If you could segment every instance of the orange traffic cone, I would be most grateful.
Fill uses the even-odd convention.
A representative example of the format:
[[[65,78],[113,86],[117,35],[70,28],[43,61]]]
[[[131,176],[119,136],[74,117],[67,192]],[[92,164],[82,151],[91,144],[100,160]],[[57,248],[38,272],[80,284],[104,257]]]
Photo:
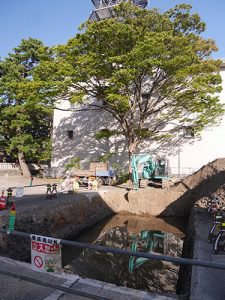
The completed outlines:
[[[2,193],[0,197],[0,210],[2,210],[6,208],[6,199],[4,194],[4,190],[2,190]]]

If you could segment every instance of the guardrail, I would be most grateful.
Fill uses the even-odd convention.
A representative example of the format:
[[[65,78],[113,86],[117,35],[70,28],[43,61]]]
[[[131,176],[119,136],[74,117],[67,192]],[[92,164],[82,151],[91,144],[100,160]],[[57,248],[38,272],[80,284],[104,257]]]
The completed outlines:
[[[122,249],[118,249],[102,246],[85,243],[81,242],[65,240],[61,239],[59,244],[63,245],[82,248],[85,249],[90,249],[95,250],[101,252],[116,254],[120,254],[137,257],[152,259],[152,260],[165,261],[180,265],[189,265],[216,269],[225,270],[225,264],[211,262],[185,258],[167,256],[165,255],[154,254],[142,252],[136,252]],[[11,235],[14,235],[27,238],[31,238],[31,236],[36,234],[27,233],[13,230],[14,231],[10,231],[5,229],[0,229],[0,233]]]
[[[28,185],[22,186],[20,187],[27,188],[31,188],[45,186],[46,187],[48,183],[44,184],[32,185],[34,184],[30,185]],[[15,189],[19,187],[17,187],[10,187],[8,188]],[[62,183],[56,183],[58,185]]]
[[[18,168],[16,164],[14,163],[0,163],[0,170],[8,170],[17,169]]]
[[[199,170],[199,168],[187,167],[181,167],[179,171],[178,168],[179,167],[170,167],[171,173],[174,176],[178,176],[176,177],[182,178],[190,175],[194,173]]]
[[[95,250],[99,252],[106,252],[114,254],[121,254],[136,257],[140,257],[154,260],[165,261],[181,265],[188,265],[202,267],[210,268],[214,269],[225,270],[225,264],[218,263],[193,259],[181,258],[172,257],[163,255],[153,254],[141,252],[136,252],[127,250],[119,249],[96,245],[80,242],[65,240],[60,240],[60,244],[68,246],[91,249],[91,250]],[[61,291],[67,293],[91,299],[105,300],[109,300],[109,298],[97,295],[89,294],[89,293],[56,284],[46,282],[39,279],[20,274],[13,272],[0,269],[0,274],[1,274],[22,280],[34,283],[35,284],[46,287]],[[31,238],[33,234],[12,230],[14,231],[10,231],[5,229],[0,229],[0,233],[9,235],[13,235],[27,238]]]

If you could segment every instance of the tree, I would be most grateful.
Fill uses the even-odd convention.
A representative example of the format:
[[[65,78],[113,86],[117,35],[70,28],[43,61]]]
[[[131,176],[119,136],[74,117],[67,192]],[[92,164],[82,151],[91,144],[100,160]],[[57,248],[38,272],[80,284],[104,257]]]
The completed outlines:
[[[161,143],[166,140],[172,142],[177,136],[176,132],[183,127],[193,128],[196,137],[207,126],[216,125],[224,111],[217,94],[221,89],[221,79],[219,72],[221,61],[212,59],[211,54],[217,49],[213,40],[201,38],[201,34],[205,29],[205,25],[197,14],[191,14],[191,5],[181,4],[162,14],[157,9],[149,10],[141,9],[129,3],[121,3],[115,10],[115,17],[97,22],[87,22],[81,26],[80,33],[68,41],[67,45],[61,45],[55,49],[56,60],[50,64],[46,63],[40,69],[49,81],[53,82],[59,80],[60,75],[68,90],[63,89],[61,94],[75,104],[87,103],[87,96],[99,101],[99,104],[95,102],[89,102],[87,107],[106,110],[118,124],[118,131],[111,132],[109,128],[102,130],[99,135],[122,134],[126,138],[129,156],[136,151],[140,142],[147,139],[153,142]],[[57,72],[50,72],[57,67]]]
[[[40,82],[34,80],[33,71],[41,61],[49,58],[50,54],[49,50],[43,45],[41,41],[30,38],[27,40],[22,40],[19,46],[3,60],[0,63],[0,110],[1,114],[0,125],[0,142],[3,146],[6,153],[18,159],[23,175],[29,176],[30,172],[27,166],[26,160],[45,160],[50,158],[50,141],[52,121],[52,110],[44,105],[44,99],[40,92],[41,88]]]

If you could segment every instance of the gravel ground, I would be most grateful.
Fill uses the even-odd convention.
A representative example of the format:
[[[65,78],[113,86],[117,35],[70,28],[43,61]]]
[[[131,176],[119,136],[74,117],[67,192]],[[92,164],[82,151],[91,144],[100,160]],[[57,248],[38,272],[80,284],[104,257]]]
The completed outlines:
[[[35,194],[42,194],[46,193],[46,184],[51,183],[56,183],[60,184],[60,180],[58,179],[51,179],[37,178],[35,177],[33,178],[32,187],[28,187],[30,186],[31,179],[29,177],[19,176],[3,176],[1,177],[0,178],[0,191],[4,190],[6,191],[9,187],[13,188],[18,187],[25,187],[24,192],[24,194],[28,195]],[[35,186],[37,185],[44,185],[42,186]]]

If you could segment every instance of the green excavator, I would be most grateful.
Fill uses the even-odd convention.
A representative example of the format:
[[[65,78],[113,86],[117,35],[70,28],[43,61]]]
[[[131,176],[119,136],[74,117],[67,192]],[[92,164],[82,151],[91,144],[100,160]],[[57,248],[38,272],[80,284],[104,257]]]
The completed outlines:
[[[170,175],[169,161],[165,158],[153,158],[152,154],[141,153],[139,154],[133,154],[131,158],[132,175],[133,185],[135,190],[138,190],[140,186],[146,186],[148,183],[148,181],[156,181],[161,183],[163,179],[169,179]]]

